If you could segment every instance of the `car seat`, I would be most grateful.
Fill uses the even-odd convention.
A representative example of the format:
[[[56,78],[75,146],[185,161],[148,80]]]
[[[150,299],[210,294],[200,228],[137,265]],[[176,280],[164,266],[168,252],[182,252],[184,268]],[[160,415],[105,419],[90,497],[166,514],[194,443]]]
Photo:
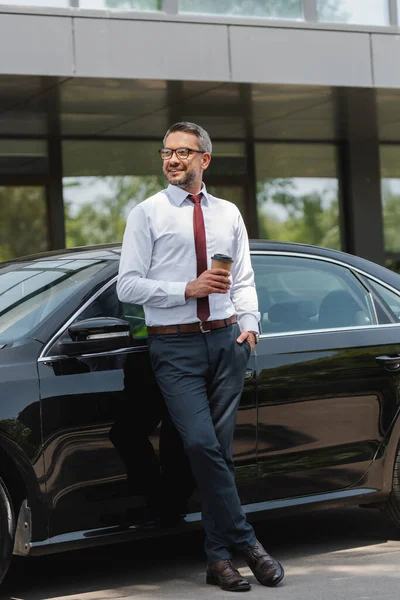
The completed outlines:
[[[292,300],[273,304],[268,311],[268,324],[263,328],[263,332],[297,331],[313,329],[315,326],[310,319],[319,313],[315,302],[308,300]]]
[[[319,311],[318,323],[320,328],[329,328],[342,327],[357,326],[370,323],[370,320],[360,305],[348,291],[344,290],[334,290],[326,295],[322,300]]]

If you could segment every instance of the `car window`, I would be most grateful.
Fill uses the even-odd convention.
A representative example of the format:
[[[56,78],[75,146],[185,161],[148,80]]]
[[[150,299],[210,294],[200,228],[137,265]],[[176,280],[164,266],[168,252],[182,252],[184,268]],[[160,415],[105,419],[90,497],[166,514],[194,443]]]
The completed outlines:
[[[18,261],[0,266],[0,343],[10,343],[30,335],[30,332],[44,321],[66,300],[70,297],[78,294],[91,278],[110,265],[110,261],[98,259],[83,259],[77,258],[52,260],[44,260]]]
[[[375,301],[378,320],[380,324],[395,323],[400,323],[400,296],[396,293],[379,283],[366,277],[365,279],[372,290]]]
[[[350,269],[331,262],[317,259],[283,255],[253,255],[252,259],[261,316],[260,327],[262,334],[362,326],[372,326],[378,324],[370,294]]]
[[[116,290],[116,282],[114,282],[87,306],[78,316],[77,321],[89,318],[98,317],[114,317],[124,319],[130,323],[132,336],[136,339],[140,339],[147,338],[147,328],[145,324],[145,320],[143,307],[139,305],[125,303],[121,303],[118,298]]]

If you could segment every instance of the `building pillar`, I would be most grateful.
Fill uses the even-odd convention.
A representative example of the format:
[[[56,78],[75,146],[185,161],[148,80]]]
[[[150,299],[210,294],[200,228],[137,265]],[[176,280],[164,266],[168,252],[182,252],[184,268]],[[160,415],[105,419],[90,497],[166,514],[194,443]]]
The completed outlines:
[[[54,86],[48,95],[47,110],[48,149],[49,178],[47,188],[47,207],[50,249],[56,249],[65,248],[66,242],[62,176],[63,178],[61,137],[60,124],[60,112],[58,92],[58,86]]]
[[[349,89],[340,91],[339,134],[345,141],[341,147],[339,165],[340,170],[341,192],[342,236],[344,250],[355,255],[366,258],[380,264],[385,264],[382,205],[381,200],[381,182],[378,128],[375,89]]]
[[[247,180],[246,189],[246,218],[249,238],[259,239],[259,234],[257,203],[257,185],[255,163],[255,148],[253,119],[252,100],[252,86],[249,84],[240,84],[239,89],[241,113],[244,121],[246,161]]]

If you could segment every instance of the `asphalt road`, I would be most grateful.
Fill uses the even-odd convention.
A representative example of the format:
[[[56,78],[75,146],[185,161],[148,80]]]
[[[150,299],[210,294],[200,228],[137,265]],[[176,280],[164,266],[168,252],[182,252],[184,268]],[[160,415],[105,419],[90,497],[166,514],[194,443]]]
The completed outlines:
[[[272,589],[260,586],[242,559],[235,561],[242,574],[249,575],[253,588],[243,596],[249,600],[269,599],[284,600],[394,600],[399,598],[400,572],[400,532],[396,531],[377,510],[352,508],[343,510],[269,520],[255,525],[257,534],[264,545],[285,567],[286,577],[279,587]],[[203,551],[203,538],[201,532],[169,537],[163,539],[121,544],[82,551],[74,551],[57,555],[15,560],[0,590],[0,600],[128,600],[132,598],[136,600],[196,600],[232,598],[233,594],[205,584],[205,563]]]

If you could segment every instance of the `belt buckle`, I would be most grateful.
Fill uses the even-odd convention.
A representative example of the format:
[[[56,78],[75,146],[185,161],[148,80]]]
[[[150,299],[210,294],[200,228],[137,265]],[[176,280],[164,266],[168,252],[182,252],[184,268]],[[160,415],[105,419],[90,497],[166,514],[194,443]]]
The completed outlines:
[[[200,330],[203,334],[208,333],[211,331],[211,327],[210,325],[210,329],[208,330],[203,329],[203,323],[206,323],[204,322],[200,322],[199,325]]]

